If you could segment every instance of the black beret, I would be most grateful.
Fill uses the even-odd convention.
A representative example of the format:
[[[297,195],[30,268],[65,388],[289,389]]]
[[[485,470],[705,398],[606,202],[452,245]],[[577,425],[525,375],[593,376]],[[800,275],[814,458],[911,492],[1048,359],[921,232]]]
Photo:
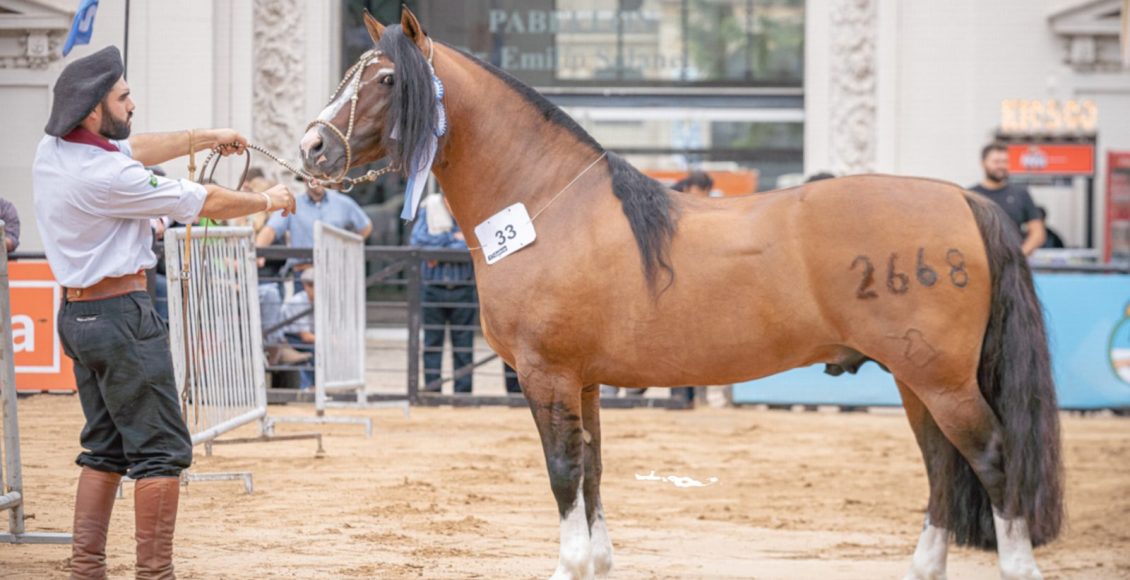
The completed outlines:
[[[82,121],[102,100],[110,90],[123,75],[123,63],[119,50],[112,45],[95,53],[72,62],[64,68],[54,87],[54,99],[51,114],[45,129],[48,135],[62,137],[79,125]]]

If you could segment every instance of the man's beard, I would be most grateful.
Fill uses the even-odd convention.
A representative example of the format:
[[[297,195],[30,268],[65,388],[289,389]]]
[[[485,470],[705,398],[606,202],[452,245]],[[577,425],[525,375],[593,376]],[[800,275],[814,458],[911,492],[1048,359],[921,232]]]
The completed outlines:
[[[132,116],[132,113],[128,113],[125,120],[119,120],[114,117],[103,103],[102,108],[102,120],[99,132],[104,138],[114,140],[123,140],[129,137],[131,130],[129,120]]]
[[[990,171],[986,171],[985,175],[988,180],[997,183],[1002,183],[1006,182],[1008,178],[1008,174],[1007,170],[1000,170],[994,172]]]

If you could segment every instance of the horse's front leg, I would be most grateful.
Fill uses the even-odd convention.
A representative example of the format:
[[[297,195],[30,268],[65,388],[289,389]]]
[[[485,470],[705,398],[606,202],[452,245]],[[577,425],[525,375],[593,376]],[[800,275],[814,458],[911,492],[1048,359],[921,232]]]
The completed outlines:
[[[584,451],[584,473],[583,488],[586,513],[591,539],[592,556],[596,575],[601,576],[608,574],[612,567],[612,546],[607,530],[600,494],[600,487],[602,471],[600,416],[600,398],[599,385],[587,385],[582,392],[582,412]]]
[[[592,559],[591,537],[585,508],[583,450],[585,436],[582,421],[581,386],[579,380],[563,375],[551,375],[535,371],[524,377],[525,392],[543,445],[551,487],[558,505],[560,520],[560,559],[553,580],[586,580],[594,577],[594,563]]]

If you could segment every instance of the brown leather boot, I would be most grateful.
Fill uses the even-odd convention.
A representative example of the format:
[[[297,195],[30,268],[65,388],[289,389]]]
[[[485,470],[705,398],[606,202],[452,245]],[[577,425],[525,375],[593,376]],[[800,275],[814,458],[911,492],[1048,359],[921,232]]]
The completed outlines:
[[[172,559],[174,534],[179,498],[180,482],[178,477],[153,477],[138,480],[135,487],[135,516],[137,552],[136,578],[140,580],[171,580],[175,578]]]
[[[75,580],[101,580],[106,578],[107,572],[105,551],[108,528],[116,493],[121,476],[117,474],[99,471],[85,466],[80,475],[76,496],[73,529],[73,537],[70,579]]]

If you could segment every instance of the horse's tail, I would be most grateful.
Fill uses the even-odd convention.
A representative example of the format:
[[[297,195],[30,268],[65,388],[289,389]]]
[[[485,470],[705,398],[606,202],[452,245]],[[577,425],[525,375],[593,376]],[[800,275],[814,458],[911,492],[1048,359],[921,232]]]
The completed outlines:
[[[1014,227],[994,202],[968,192],[966,196],[982,235],[991,273],[992,290],[989,322],[984,335],[978,374],[980,390],[1002,426],[1002,468],[1005,478],[1003,508],[1008,517],[1025,517],[1033,545],[1038,546],[1056,538],[1063,522],[1063,480],[1057,399],[1051,369],[1049,349],[1040,305],[1029,268]],[[947,445],[938,480],[943,492],[937,507],[942,512],[941,523],[953,533],[957,544],[989,549],[996,545],[991,505],[987,493],[968,464],[952,445]]]

